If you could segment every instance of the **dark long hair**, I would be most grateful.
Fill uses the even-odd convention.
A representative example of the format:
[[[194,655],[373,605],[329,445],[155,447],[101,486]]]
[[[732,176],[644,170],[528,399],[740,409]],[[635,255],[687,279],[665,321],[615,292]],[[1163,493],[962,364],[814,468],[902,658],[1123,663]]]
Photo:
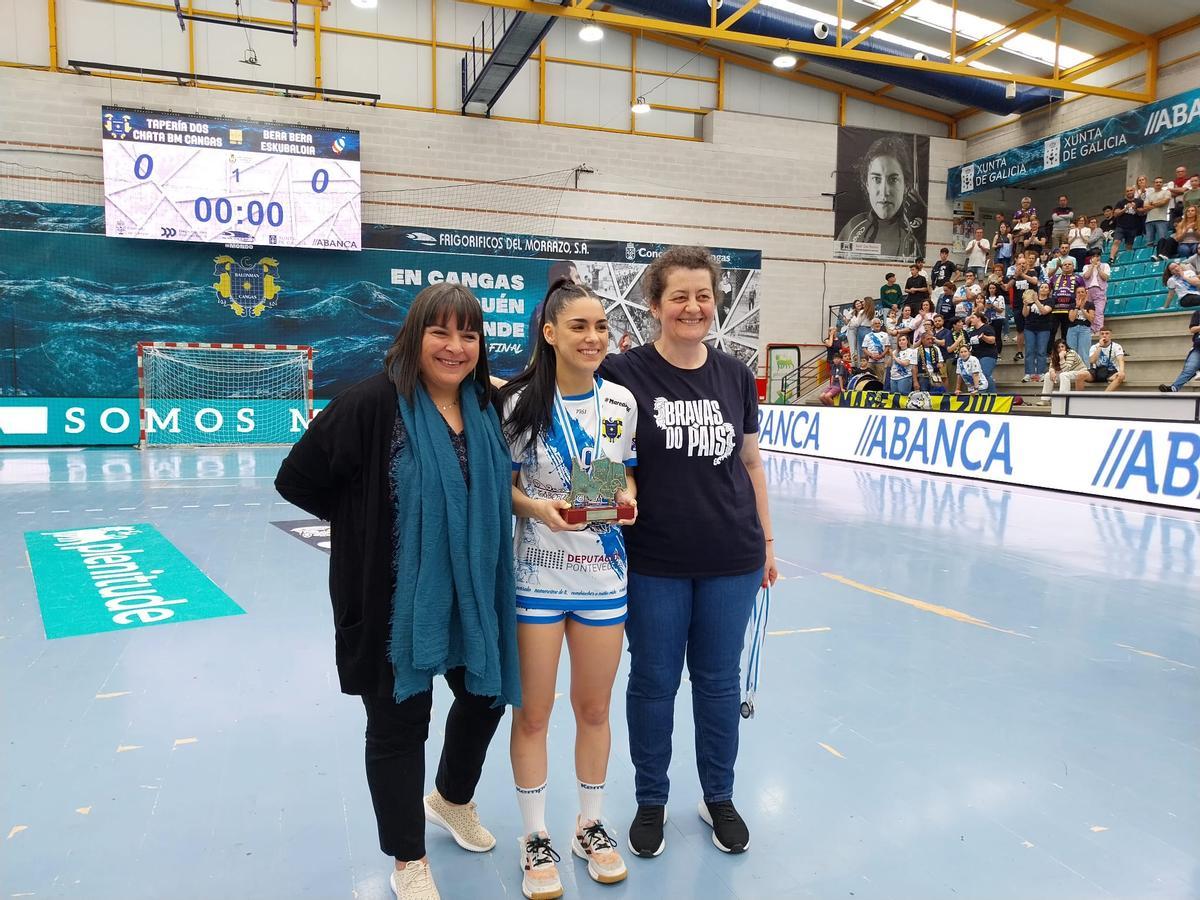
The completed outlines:
[[[556,322],[565,307],[575,300],[587,297],[599,299],[593,291],[566,278],[559,278],[551,284],[534,324],[533,349],[526,369],[500,389],[498,399],[502,411],[511,397],[518,394],[516,401],[503,423],[503,430],[510,444],[515,446],[521,441],[520,448],[523,452],[539,437],[549,431],[552,418],[556,387],[556,368],[557,360],[554,349],[545,338],[544,328],[545,322]]]
[[[855,167],[860,187],[868,201],[867,209],[869,225],[863,236],[864,241],[871,242],[876,237],[881,223],[869,202],[868,173],[871,162],[878,157],[890,157],[896,160],[905,178],[905,193],[897,214],[902,225],[907,229],[914,232],[924,224],[926,208],[917,183],[915,146],[917,142],[917,135],[911,136],[911,145],[904,135],[889,134],[874,141]]]
[[[427,287],[417,294],[395,339],[385,354],[384,369],[399,394],[411,403],[420,377],[420,360],[425,329],[432,326],[444,326],[453,319],[459,331],[473,331],[480,335],[479,357],[473,373],[474,381],[480,390],[479,403],[482,410],[493,400],[493,390],[489,375],[486,342],[484,338],[482,306],[469,289],[457,283],[443,283]]]

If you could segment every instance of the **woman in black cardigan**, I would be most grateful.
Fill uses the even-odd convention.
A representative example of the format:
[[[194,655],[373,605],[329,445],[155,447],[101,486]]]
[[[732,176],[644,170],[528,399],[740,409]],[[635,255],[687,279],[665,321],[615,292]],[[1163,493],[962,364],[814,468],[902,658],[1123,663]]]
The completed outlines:
[[[315,419],[283,463],[274,484],[290,503],[332,523],[329,587],[335,623],[337,665],[342,692],[361,696],[366,710],[366,770],[383,852],[397,860],[390,882],[399,899],[438,900],[423,844],[425,819],[446,828],[463,849],[485,853],[496,841],[480,822],[472,799],[490,741],[507,703],[520,704],[512,565],[510,459],[491,400],[481,306],[469,290],[457,284],[440,284],[419,293],[385,359],[385,370],[340,393]],[[424,797],[424,753],[432,702],[432,678],[443,674],[454,695],[434,790]]]

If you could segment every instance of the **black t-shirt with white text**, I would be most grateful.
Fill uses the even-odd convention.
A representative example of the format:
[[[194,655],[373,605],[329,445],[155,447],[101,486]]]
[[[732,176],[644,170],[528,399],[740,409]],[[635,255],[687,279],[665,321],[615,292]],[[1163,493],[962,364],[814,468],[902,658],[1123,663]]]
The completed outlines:
[[[906,280],[905,287],[905,295],[907,300],[919,302],[929,296],[928,288],[929,284],[924,274],[911,276]],[[921,289],[914,293],[909,290],[913,288]]]
[[[971,348],[972,355],[976,357],[996,357],[998,353],[998,338],[996,343],[988,343],[982,339],[982,335],[989,335],[997,338],[997,333],[992,323],[986,323],[977,329],[967,329],[968,339],[968,344]],[[978,341],[973,340],[977,336],[981,336]]]
[[[1144,222],[1144,217],[1138,215],[1136,211],[1143,208],[1144,204],[1142,198],[1129,199],[1122,197],[1120,201],[1114,205],[1114,220],[1116,227],[1126,231],[1135,231],[1140,230]]]
[[[933,264],[931,271],[932,281],[933,288],[939,287],[951,279],[957,270],[957,265],[952,261],[948,260],[944,261],[940,260]]]
[[[651,343],[606,357],[598,373],[632,391],[638,407],[637,444],[638,522],[623,529],[631,572],[658,577],[709,577],[745,574],[762,567],[765,560],[764,534],[758,518],[754,489],[740,455],[745,434],[757,434],[757,390],[752,370],[732,356],[709,347],[707,361],[698,369],[681,369],[667,362]]]

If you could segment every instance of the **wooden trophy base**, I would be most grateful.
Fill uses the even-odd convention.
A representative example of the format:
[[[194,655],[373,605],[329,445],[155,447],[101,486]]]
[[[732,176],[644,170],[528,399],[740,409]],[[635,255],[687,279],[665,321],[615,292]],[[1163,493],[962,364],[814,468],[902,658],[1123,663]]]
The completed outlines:
[[[634,507],[630,505],[617,505],[615,506],[575,507],[562,512],[563,519],[569,524],[574,525],[589,522],[611,522],[621,519],[632,519],[634,514]]]

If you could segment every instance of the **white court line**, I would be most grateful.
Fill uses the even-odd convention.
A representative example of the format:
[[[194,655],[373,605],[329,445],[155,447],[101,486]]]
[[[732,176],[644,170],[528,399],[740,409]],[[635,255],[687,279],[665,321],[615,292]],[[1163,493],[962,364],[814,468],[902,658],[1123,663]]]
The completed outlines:
[[[217,503],[212,505],[215,508],[229,507],[232,504],[226,503]]]
[[[153,510],[162,510],[167,509],[170,507],[166,506],[151,506],[150,509]]]
[[[86,512],[93,513],[97,512],[101,512],[105,511],[101,508],[90,508],[83,511]]]
[[[138,508],[136,507],[118,507],[118,511],[134,511]]]
[[[262,504],[258,502],[247,502],[242,504],[243,506],[250,507],[258,507]]]
[[[36,511],[19,511],[18,510],[17,515],[31,515],[35,514]]]
[[[187,509],[194,509],[199,508],[199,504],[185,504],[180,508]]]

